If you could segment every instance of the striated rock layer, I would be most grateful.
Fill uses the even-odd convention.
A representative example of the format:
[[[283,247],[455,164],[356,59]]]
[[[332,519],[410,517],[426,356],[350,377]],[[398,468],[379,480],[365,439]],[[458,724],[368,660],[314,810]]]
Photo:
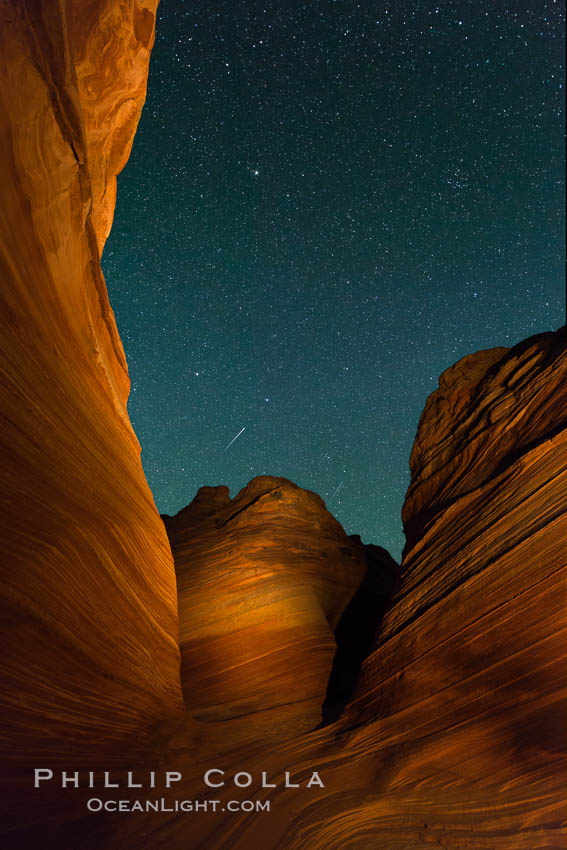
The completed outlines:
[[[266,747],[254,742],[239,751],[231,745],[231,719],[218,725],[216,763],[226,771],[227,786],[215,792],[222,799],[270,800],[271,813],[204,813],[191,826],[192,843],[216,850],[307,850],[404,850],[436,846],[451,850],[559,850],[565,846],[566,664],[565,568],[567,545],[567,444],[565,395],[567,354],[564,331],[534,337],[515,347],[469,356],[444,374],[421,419],[412,460],[412,480],[404,512],[405,521],[415,529],[405,553],[400,583],[376,636],[375,649],[365,661],[354,697],[334,725]],[[184,816],[171,815],[152,820],[154,846],[177,850],[187,846],[188,834]],[[175,763],[185,766],[181,795],[208,796],[195,764],[195,751],[178,744]],[[121,823],[111,846],[143,848],[144,821]],[[243,769],[254,777],[250,789],[235,789],[228,777]],[[306,788],[312,770],[317,770],[326,787]],[[301,787],[295,790],[284,788],[286,770]],[[262,770],[277,787],[261,788]],[[200,752],[196,764],[206,765],[207,757]]]
[[[561,823],[565,821],[566,671],[567,441],[567,358],[565,329],[529,339],[509,350],[497,349],[468,356],[442,374],[439,389],[427,400],[411,459],[412,478],[403,513],[408,535],[400,587],[383,622],[376,650],[365,665],[356,696],[341,723],[342,730],[358,727],[351,737],[354,751],[374,752],[382,759],[387,753],[386,788],[395,795],[385,817],[389,847],[407,847],[407,829],[414,820],[413,847],[435,840],[450,848],[551,848],[563,846]],[[375,799],[361,817],[360,831],[383,822],[384,800]],[[403,811],[411,799],[411,813],[398,828],[396,805]]]
[[[187,705],[198,719],[219,720],[246,716],[242,730],[254,727],[254,734],[295,735],[318,725],[336,645],[333,634],[341,615],[363,579],[367,567],[363,545],[348,538],[340,525],[327,511],[320,497],[281,478],[257,477],[231,501],[227,487],[202,487],[192,503],[174,518],[164,517],[174,556],[178,583],[181,674]]]
[[[29,766],[111,765],[123,760],[131,747],[142,747],[152,726],[181,708],[175,577],[168,541],[142,471],[139,446],[124,409],[129,387],[126,365],[100,267],[100,253],[113,213],[115,176],[127,158],[144,98],[156,3],[151,2],[2,0],[0,7],[0,181],[2,200],[0,223],[0,407],[2,578],[1,736],[3,777],[12,789],[20,770],[29,789]]]

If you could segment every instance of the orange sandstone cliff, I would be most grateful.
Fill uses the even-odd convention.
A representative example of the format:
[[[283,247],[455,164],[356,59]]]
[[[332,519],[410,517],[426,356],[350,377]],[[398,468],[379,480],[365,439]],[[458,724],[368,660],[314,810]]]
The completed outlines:
[[[444,848],[450,850],[559,850],[565,846],[566,794],[565,780],[566,732],[565,590],[567,541],[567,415],[563,390],[567,376],[567,348],[564,331],[533,337],[511,349],[497,349],[468,356],[444,373],[421,418],[411,463],[412,479],[404,509],[405,524],[412,527],[395,593],[375,635],[374,646],[363,664],[355,693],[335,723],[279,742],[249,742],[245,751],[237,748],[229,718],[218,725],[217,740],[223,744],[217,760],[229,776],[242,769],[255,778],[245,798],[271,800],[271,814],[205,814],[191,825],[194,846],[291,850]],[[183,814],[153,821],[155,846],[182,849],[188,833]],[[131,821],[120,825],[115,846],[143,847],[144,825]],[[190,752],[178,741],[175,755],[181,765],[190,763]],[[306,789],[313,770],[323,777],[325,789]],[[204,790],[195,775],[182,788],[185,795]],[[303,789],[295,791],[284,788],[286,770]],[[278,788],[261,789],[262,770]],[[227,778],[229,788],[217,793],[239,797]],[[255,527],[243,519],[242,538]],[[180,610],[188,604],[180,582]],[[289,675],[287,666],[279,672],[284,682]],[[182,545],[178,569],[184,571]]]
[[[175,559],[179,599],[181,674],[188,709],[199,719],[222,720],[241,717],[242,735],[289,737],[314,729],[322,721],[322,710],[336,649],[335,634],[341,616],[369,570],[370,555],[359,540],[348,537],[317,495],[300,488],[284,478],[257,477],[231,501],[227,487],[202,487],[192,503],[174,518],[165,517]],[[236,734],[236,723],[230,723],[231,735]]]
[[[116,174],[127,158],[144,98],[156,3],[3,0],[0,4],[0,181],[1,203],[0,234],[0,346],[2,583],[1,733],[4,777],[12,788],[15,774],[39,763],[111,765],[133,746],[142,746],[153,724],[181,708],[175,575],[167,538],[142,471],[139,445],[127,418],[128,372],[100,267],[100,253],[112,219]]]
[[[566,673],[567,453],[567,356],[565,330],[530,338],[509,350],[495,349],[468,356],[441,375],[439,388],[429,399],[421,419],[411,460],[412,479],[402,514],[408,535],[399,588],[381,626],[377,648],[366,663],[356,693],[340,723],[360,748],[387,759],[388,803],[378,799],[361,814],[360,830],[373,823],[392,835],[384,845],[393,848],[433,844],[453,848],[560,848],[565,842]]]
[[[412,479],[403,511],[408,544],[389,604],[394,566],[384,553],[348,538],[317,497],[282,479],[258,478],[231,501],[225,488],[204,488],[188,508],[166,521],[176,563],[140,465],[139,447],[125,411],[129,377],[100,268],[100,253],[112,222],[116,174],[127,159],[144,96],[156,7],[151,0],[0,0],[1,193],[0,242],[0,362],[2,538],[1,614],[2,800],[9,810],[2,824],[2,846],[24,848],[138,848],[239,850],[402,850],[433,847],[458,850],[552,850],[565,846],[565,748],[566,372],[565,333],[543,334],[514,347],[469,355],[444,373],[422,416],[411,461]],[[31,787],[31,768],[146,770],[157,765],[184,776],[172,791],[119,792],[120,798],[270,799],[271,812],[91,814],[86,811],[87,787],[47,796]],[[252,787],[206,790],[201,774],[211,766],[254,776]],[[360,673],[337,698],[336,681],[362,662]],[[371,634],[353,651],[347,638],[371,623]],[[325,785],[306,788],[314,770]],[[278,787],[260,788],[262,771]],[[286,771],[301,788],[284,788]],[[113,798],[118,792],[96,790],[96,797]]]

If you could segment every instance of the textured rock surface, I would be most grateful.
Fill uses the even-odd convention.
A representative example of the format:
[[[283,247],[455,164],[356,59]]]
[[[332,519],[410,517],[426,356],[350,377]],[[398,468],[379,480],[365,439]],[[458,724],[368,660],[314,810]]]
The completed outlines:
[[[127,157],[144,96],[155,4],[98,0],[62,3],[0,2],[0,109],[1,143],[0,294],[1,442],[2,634],[1,681],[3,774],[13,789],[15,776],[31,764],[111,764],[124,759],[130,745],[143,746],[147,729],[181,707],[175,579],[168,542],[141,468],[138,444],[124,409],[130,380],[100,269],[100,250],[112,215],[115,175]]]
[[[357,693],[340,724],[344,729],[356,725],[352,746],[388,759],[382,780],[403,812],[410,798],[412,811],[397,831],[394,804],[387,811],[388,847],[402,847],[412,818],[415,830],[412,846],[425,846],[435,838],[445,847],[549,848],[563,846],[559,828],[566,815],[564,769],[566,742],[565,590],[567,551],[566,343],[564,331],[533,337],[508,351],[499,349],[465,358],[441,376],[439,390],[430,397],[421,420],[412,459],[412,481],[404,509],[404,520],[411,531],[403,562],[400,588],[382,625],[377,651],[367,660]],[[374,801],[361,820],[378,825],[384,814],[384,801]],[[417,830],[420,817],[428,827]]]
[[[333,634],[341,615],[360,584],[367,568],[363,545],[347,537],[341,526],[327,511],[320,497],[282,478],[264,477],[255,478],[231,501],[227,487],[202,487],[192,503],[174,518],[165,518],[176,566],[179,600],[181,675],[188,706],[197,718],[221,720],[247,716],[242,728],[257,734],[295,735],[313,728],[321,721],[321,711],[336,645]]]
[[[479,488],[533,447],[564,429],[567,415],[565,400],[561,392],[562,371],[556,362],[565,341],[564,329],[555,334],[543,334],[524,341],[510,350],[497,348],[468,355],[444,372],[439,381],[439,389],[430,396],[422,416],[410,461],[412,477],[403,512],[408,549],[423,535],[437,515],[462,496]]]
[[[243,751],[230,750],[230,720],[216,734],[225,745],[221,763],[228,773],[244,769],[258,777],[263,769],[277,782],[290,770],[296,781],[305,783],[313,769],[321,772],[325,789],[260,790],[258,778],[245,793],[230,787],[219,792],[221,798],[271,799],[271,814],[207,814],[194,826],[193,841],[218,850],[261,848],[325,850],[372,848],[379,850],[438,847],[455,850],[558,850],[565,846],[566,630],[565,597],[567,458],[565,420],[566,347],[564,331],[532,338],[513,348],[475,354],[445,373],[421,420],[412,461],[412,481],[404,513],[407,524],[418,519],[423,531],[406,550],[401,581],[376,637],[376,648],[365,662],[354,698],[336,724],[265,748],[252,744]],[[181,850],[187,837],[181,816],[156,823],[155,845]],[[142,824],[121,823],[115,846],[143,847]],[[188,774],[183,793],[203,793],[202,781]],[[194,764],[182,745],[176,754],[180,764]],[[419,489],[428,486],[431,501],[419,500]]]

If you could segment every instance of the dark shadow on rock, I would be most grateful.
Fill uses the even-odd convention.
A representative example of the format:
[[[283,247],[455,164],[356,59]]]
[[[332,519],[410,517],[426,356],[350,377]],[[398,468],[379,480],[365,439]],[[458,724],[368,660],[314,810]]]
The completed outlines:
[[[328,725],[336,721],[341,715],[354,692],[362,664],[374,647],[375,637],[393,592],[399,566],[386,550],[381,547],[373,545],[364,545],[367,564],[366,573],[357,591],[341,616],[335,632],[337,647],[329,679],[326,697],[322,707],[322,721],[318,728]],[[350,539],[361,540],[358,536],[353,535]]]

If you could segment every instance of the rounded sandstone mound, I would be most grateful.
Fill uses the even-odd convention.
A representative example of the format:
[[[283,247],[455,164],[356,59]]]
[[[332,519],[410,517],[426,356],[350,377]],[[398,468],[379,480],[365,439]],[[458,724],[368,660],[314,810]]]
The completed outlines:
[[[178,582],[182,682],[187,706],[201,719],[220,720],[263,713],[253,720],[257,735],[259,721],[266,731],[298,733],[317,726],[336,647],[334,632],[341,614],[355,593],[367,570],[364,545],[349,538],[318,496],[283,478],[263,476],[253,479],[232,501],[227,487],[202,487],[192,503],[175,517],[164,518],[172,546]]]

